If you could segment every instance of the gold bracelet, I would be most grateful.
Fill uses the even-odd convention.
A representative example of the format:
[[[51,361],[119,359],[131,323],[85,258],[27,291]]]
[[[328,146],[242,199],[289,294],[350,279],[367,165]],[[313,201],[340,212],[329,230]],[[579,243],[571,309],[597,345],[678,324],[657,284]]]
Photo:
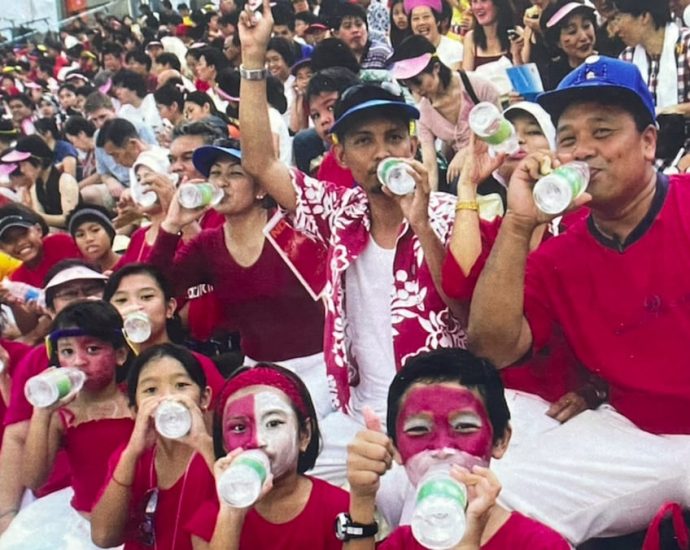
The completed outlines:
[[[455,211],[457,212],[461,210],[466,210],[479,211],[479,203],[475,200],[473,201],[458,201],[455,207]]]

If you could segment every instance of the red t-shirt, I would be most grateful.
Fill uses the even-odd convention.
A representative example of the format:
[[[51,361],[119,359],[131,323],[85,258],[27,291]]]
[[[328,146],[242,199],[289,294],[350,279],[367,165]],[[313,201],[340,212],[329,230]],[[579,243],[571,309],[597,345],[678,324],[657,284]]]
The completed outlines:
[[[216,400],[220,395],[225,384],[225,380],[218,370],[214,362],[208,357],[202,354],[193,351],[191,352],[199,362],[205,374],[207,386],[211,388],[212,393],[211,398],[212,402],[211,406],[214,407]]]
[[[340,550],[343,544],[335,538],[335,518],[339,513],[348,511],[349,503],[349,494],[343,490],[317,478],[309,477],[312,482],[312,490],[306,505],[302,512],[292,520],[281,524],[268,523],[254,508],[248,512],[243,525],[239,548],[243,550],[293,550],[298,549],[321,550]],[[196,533],[205,540],[210,540],[214,530],[219,509],[218,500],[214,498],[200,507],[194,522]]]
[[[4,339],[0,339],[0,344],[7,352],[9,356],[9,364],[5,365],[6,372],[12,377],[16,366],[31,349],[31,347],[25,344]],[[4,420],[8,404],[0,396],[0,448],[2,444],[2,439],[4,432]]]
[[[351,188],[355,186],[355,180],[350,170],[339,165],[332,152],[328,151],[324,155],[323,159],[320,165],[316,176],[319,181],[329,182],[345,188]]]
[[[482,550],[568,550],[572,547],[560,534],[546,526],[517,512],[512,512],[508,519],[486,543],[481,546]],[[413,537],[410,525],[399,527],[386,539],[376,546],[378,550],[425,550],[426,548],[417,542]]]
[[[690,203],[690,176],[673,176],[670,181],[660,174],[651,210],[623,246],[609,241],[598,232],[590,218],[575,224],[561,237],[547,241],[529,257],[526,270],[524,311],[532,332],[534,350],[547,346],[554,323],[561,327],[567,341],[582,364],[610,384],[610,404],[642,429],[655,433],[690,434],[690,373],[688,356],[690,352]]]
[[[21,265],[10,277],[11,280],[23,282],[38,288],[42,288],[44,284],[44,279],[49,270],[56,264],[62,260],[67,259],[82,258],[81,254],[71,236],[65,233],[55,233],[47,236],[43,238],[43,256],[40,262],[35,266],[30,267],[25,264]]]

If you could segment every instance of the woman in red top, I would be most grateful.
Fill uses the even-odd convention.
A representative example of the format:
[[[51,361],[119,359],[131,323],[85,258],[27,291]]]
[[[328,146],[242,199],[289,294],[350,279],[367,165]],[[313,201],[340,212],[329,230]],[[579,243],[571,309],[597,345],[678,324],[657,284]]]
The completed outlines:
[[[132,363],[128,379],[128,392],[130,403],[137,411],[135,426],[130,439],[119,456],[115,458],[110,478],[92,514],[92,538],[100,548],[125,544],[125,550],[154,548],[169,550],[188,550],[206,548],[205,541],[198,535],[190,522],[201,503],[213,497],[214,483],[210,468],[214,464],[213,442],[205,427],[203,412],[211,403],[211,392],[200,364],[188,350],[172,344],[163,344],[148,348]],[[165,437],[157,432],[154,423],[157,408],[166,400],[181,403],[191,415],[191,426],[187,434],[177,439]]]
[[[24,449],[22,475],[25,486],[36,490],[46,481],[53,467],[59,448],[65,448],[72,473],[73,495],[70,508],[65,501],[69,489],[42,498],[21,511],[2,538],[7,547],[42,548],[46,541],[56,548],[92,549],[89,520],[91,510],[107,475],[107,465],[112,453],[127,441],[134,425],[126,398],[116,383],[115,371],[127,361],[129,350],[122,335],[122,320],[116,309],[104,301],[81,301],[68,306],[57,315],[50,338],[49,352],[58,368],[75,368],[87,375],[83,387],[77,391],[73,390],[50,407],[34,408]]]
[[[244,450],[261,451],[268,459],[270,471],[258,501],[246,508],[236,508],[221,499],[220,510],[214,500],[200,509],[197,518],[208,532],[212,532],[211,547],[229,550],[289,550],[300,548],[315,550],[339,550],[343,544],[335,537],[333,526],[337,515],[347,510],[349,499],[345,491],[319,479],[304,475],[314,464],[319,452],[320,434],[313,403],[304,384],[294,373],[272,364],[262,363],[255,367],[241,371],[229,380],[218,403],[214,424],[214,440],[219,455],[228,454],[216,462],[215,473],[217,481]],[[217,516],[209,514],[214,507],[217,511]]]

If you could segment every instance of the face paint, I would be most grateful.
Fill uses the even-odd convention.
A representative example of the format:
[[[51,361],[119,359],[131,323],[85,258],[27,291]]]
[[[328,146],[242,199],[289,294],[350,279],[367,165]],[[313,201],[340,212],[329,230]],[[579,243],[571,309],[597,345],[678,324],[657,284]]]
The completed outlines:
[[[271,470],[275,478],[279,478],[286,473],[296,468],[299,455],[299,426],[296,414],[292,408],[289,399],[279,390],[261,388],[236,399],[228,401],[225,408],[223,427],[223,438],[226,450],[230,451],[238,447],[246,449],[261,449],[268,455],[271,465]]]
[[[84,389],[91,391],[99,391],[106,388],[113,381],[117,364],[117,354],[112,345],[97,338],[89,336],[73,336],[75,337],[62,338],[58,341],[57,348],[58,359],[61,367],[72,367],[77,368],[86,374]]]
[[[490,459],[493,446],[493,431],[483,403],[472,391],[459,385],[454,387],[438,384],[431,385],[415,385],[409,390],[400,410],[396,424],[397,446],[411,480],[414,484],[434,462],[443,462],[457,464],[469,469],[476,464],[487,465]]]

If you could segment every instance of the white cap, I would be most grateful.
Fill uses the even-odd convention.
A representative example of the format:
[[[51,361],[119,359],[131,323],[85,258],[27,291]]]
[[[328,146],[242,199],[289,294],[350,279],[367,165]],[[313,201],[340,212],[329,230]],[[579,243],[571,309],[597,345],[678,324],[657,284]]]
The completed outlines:
[[[536,120],[548,142],[551,151],[555,151],[555,139],[556,131],[550,115],[539,105],[536,103],[523,101],[514,104],[509,107],[503,112],[504,116],[521,111],[525,112],[533,116]]]

